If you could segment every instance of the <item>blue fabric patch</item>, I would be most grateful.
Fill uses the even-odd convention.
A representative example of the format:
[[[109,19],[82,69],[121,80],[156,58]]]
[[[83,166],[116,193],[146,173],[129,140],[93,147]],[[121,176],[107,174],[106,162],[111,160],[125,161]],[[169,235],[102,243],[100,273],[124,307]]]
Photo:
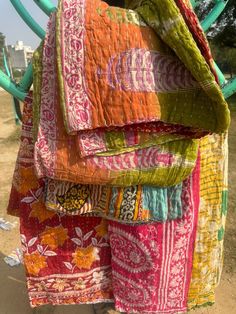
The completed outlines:
[[[143,202],[142,204],[144,209],[152,211],[151,217],[156,220],[162,221],[166,221],[168,219],[172,219],[181,218],[183,214],[181,197],[182,191],[182,183],[175,186],[166,188],[159,188],[148,186],[143,186]]]

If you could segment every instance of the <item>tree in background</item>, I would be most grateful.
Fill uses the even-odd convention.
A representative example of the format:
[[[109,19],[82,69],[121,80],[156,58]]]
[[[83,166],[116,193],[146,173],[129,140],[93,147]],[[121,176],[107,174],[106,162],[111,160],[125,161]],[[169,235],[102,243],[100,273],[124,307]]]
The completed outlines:
[[[214,44],[231,48],[236,48],[236,0],[229,0],[229,1],[224,11],[220,16],[217,21],[208,32],[208,38],[215,43]],[[197,14],[200,20],[203,20],[213,7],[216,2],[209,0],[201,0],[199,4],[196,9]]]
[[[210,29],[207,34],[212,50],[214,58],[219,66],[223,72],[229,74],[231,78],[236,72],[236,0],[229,0],[229,1],[224,11],[220,16],[217,21]],[[211,0],[202,0],[196,8],[196,12],[200,20],[203,20],[213,7],[215,2]]]

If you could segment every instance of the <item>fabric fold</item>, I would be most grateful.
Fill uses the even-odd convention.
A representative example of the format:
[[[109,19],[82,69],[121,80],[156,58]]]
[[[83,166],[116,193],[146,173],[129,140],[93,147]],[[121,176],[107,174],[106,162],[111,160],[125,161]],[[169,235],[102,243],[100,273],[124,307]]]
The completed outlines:
[[[138,1],[131,5],[132,10],[110,7],[105,3],[99,0],[85,0],[83,1],[60,1],[57,16],[57,62],[59,77],[60,102],[64,115],[64,121],[67,132],[72,133],[83,130],[101,127],[118,126],[142,122],[161,121],[198,128],[208,131],[222,133],[229,127],[229,111],[220,89],[210,69],[187,26],[174,0],[162,1]]]
[[[191,173],[195,165],[198,151],[198,140],[190,137],[186,134],[186,138],[182,139],[177,137],[172,138],[172,134],[168,134],[163,144],[155,144],[162,140],[159,133],[155,137],[151,131],[144,134],[142,139],[144,148],[140,147],[135,148],[136,150],[131,150],[135,143],[131,143],[126,152],[119,151],[120,154],[99,156],[93,155],[86,158],[81,158],[77,148],[77,143],[78,137],[74,135],[68,135],[65,130],[57,92],[57,82],[55,58],[56,54],[55,21],[55,13],[51,18],[44,44],[42,64],[43,62],[41,93],[40,116],[38,135],[35,145],[35,165],[38,177],[47,177],[57,180],[63,180],[83,184],[105,184],[121,186],[128,186],[142,184],[152,185],[162,187],[172,186],[179,183],[188,177]],[[168,133],[175,132],[170,126]],[[118,139],[117,138],[115,148],[119,147]],[[149,138],[146,142],[153,145],[145,145],[146,137]],[[167,141],[169,135],[171,141]],[[112,138],[112,133],[110,133],[110,138]],[[153,142],[149,142],[151,138]]]

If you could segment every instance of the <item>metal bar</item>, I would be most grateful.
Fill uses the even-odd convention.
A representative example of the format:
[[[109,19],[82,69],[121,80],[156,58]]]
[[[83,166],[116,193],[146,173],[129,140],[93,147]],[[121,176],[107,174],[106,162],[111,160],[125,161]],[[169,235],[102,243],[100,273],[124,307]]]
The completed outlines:
[[[24,21],[30,28],[30,29],[42,39],[45,37],[45,32],[37,22],[36,22],[25,8],[21,2],[20,0],[10,0],[10,1],[18,13]]]
[[[235,92],[236,94],[236,77],[234,78],[225,85],[222,90],[223,92],[223,94],[226,99],[233,95]]]
[[[28,12],[19,0],[10,0],[13,5],[19,14],[22,18],[33,31],[42,39],[45,37],[45,31],[36,23]],[[30,64],[27,69],[19,85],[20,90],[24,92],[29,90],[29,89],[33,82],[33,79],[32,64]],[[52,12],[56,10],[56,7],[48,0],[35,0],[35,2],[46,14],[50,15],[51,13]]]
[[[32,64],[30,63],[27,68],[25,73],[23,77],[18,85],[18,87],[21,91],[25,92],[29,90],[33,82],[33,73]]]
[[[189,1],[191,2],[193,8],[195,8],[198,4],[199,0],[193,0]]]
[[[56,11],[57,8],[52,4],[50,0],[34,0],[35,4],[36,3],[49,17],[52,12]]]
[[[5,50],[6,49],[2,48],[3,56],[4,67],[8,77],[11,77],[11,75],[8,65],[6,57]]]
[[[215,4],[216,3],[212,10],[211,11],[207,16],[201,23],[201,25],[204,31],[206,32],[217,19],[219,16],[223,11],[229,0],[214,0]]]
[[[226,82],[225,76],[224,75],[216,63],[214,61],[214,65],[218,79],[221,86],[225,84]]]
[[[25,99],[26,95],[26,93],[20,90],[16,85],[5,73],[0,70],[0,86],[8,92],[17,98],[23,101]]]
[[[20,105],[19,100],[15,97],[14,96],[12,97],[13,101],[13,109],[15,117],[15,122],[17,125],[20,124],[21,118],[22,118],[20,113]],[[5,50],[3,47],[3,53],[4,67],[8,77],[12,79],[12,75],[10,70],[8,64],[5,52]]]

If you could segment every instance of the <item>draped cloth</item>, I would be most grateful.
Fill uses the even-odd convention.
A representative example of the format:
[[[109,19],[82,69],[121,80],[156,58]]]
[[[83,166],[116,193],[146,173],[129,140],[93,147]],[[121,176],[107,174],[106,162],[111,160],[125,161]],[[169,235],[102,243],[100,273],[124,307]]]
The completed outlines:
[[[187,306],[187,297],[191,276],[192,260],[195,237],[199,203],[199,163],[189,178],[184,181],[185,188],[183,198],[186,208],[182,218],[171,221],[133,226],[94,217],[69,216],[64,214],[48,211],[45,207],[44,200],[45,180],[36,178],[33,165],[32,100],[29,96],[24,107],[21,142],[14,175],[11,195],[7,213],[12,213],[17,207],[20,218],[20,228],[28,290],[31,306],[36,306],[44,304],[76,304],[114,301],[118,310],[127,311],[162,313],[173,313],[185,311]],[[124,253],[124,245],[128,248]]]
[[[186,178],[194,168],[197,156],[198,142],[195,138],[203,136],[204,132],[214,131],[220,133],[227,129],[229,122],[229,113],[225,101],[208,64],[198,47],[174,1],[167,1],[165,8],[156,1],[144,2],[140,1],[138,6],[133,5],[134,11],[110,7],[102,1],[93,1],[60,1],[57,14],[52,16],[44,46],[39,130],[36,143],[35,160],[37,176],[80,183],[106,184],[124,186],[146,184],[163,187],[178,184]],[[111,38],[109,45],[103,44],[106,36]]]
[[[127,1],[127,6],[134,10],[129,10],[111,7],[99,0],[64,0],[59,2],[57,17],[57,62],[59,74],[59,87],[60,101],[64,114],[64,121],[68,132],[112,126],[120,126],[140,122],[161,121],[219,132],[226,130],[229,122],[229,112],[219,87],[205,59],[202,55],[185,21],[174,0]],[[185,115],[181,114],[184,103]]]
[[[200,162],[201,166],[200,175],[200,201],[199,216],[193,263],[192,277],[190,286],[188,303],[190,309],[204,305],[215,303],[215,290],[219,283],[221,276],[223,261],[223,244],[225,227],[225,223],[227,212],[228,186],[228,141],[227,134],[222,135],[214,135],[208,136],[202,139],[200,145],[201,157]]]
[[[34,306],[45,304],[75,304],[103,302],[115,302],[116,310],[140,313],[181,313],[192,308],[214,302],[214,290],[219,282],[222,266],[224,228],[227,209],[227,136],[224,132],[229,125],[229,115],[227,107],[216,81],[211,55],[202,32],[187,0],[165,0],[127,1],[129,10],[109,7],[102,1],[78,0],[62,0],[58,12],[51,15],[45,40],[34,56],[34,102],[32,111],[32,94],[27,97],[24,109],[21,142],[16,165],[7,213],[20,216],[21,237],[30,303]]]
[[[113,300],[113,295],[111,283],[111,256],[107,233],[107,224],[100,218],[92,217],[70,216],[46,210],[44,200],[45,180],[36,178],[33,155],[34,151],[32,125],[32,97],[28,97],[24,106],[21,141],[13,181],[8,210],[8,214],[18,214],[20,218],[20,232],[29,298],[32,307],[49,303],[56,304],[94,303]]]
[[[129,129],[121,139],[112,131],[103,136],[100,129],[95,138],[90,138],[89,142],[81,135],[79,144],[79,136],[66,134],[61,109],[59,105],[57,78],[55,59],[55,14],[53,14],[48,25],[48,30],[44,44],[42,60],[43,67],[41,80],[37,78],[37,83],[41,81],[41,97],[40,110],[35,102],[34,112],[40,112],[39,125],[37,139],[35,146],[35,165],[38,176],[84,184],[107,184],[125,186],[144,184],[160,186],[171,186],[179,183],[190,174],[195,165],[199,142],[191,137],[199,137],[202,133],[197,130],[197,134],[187,128],[165,125],[140,125],[138,129]],[[99,153],[108,151],[112,153],[102,155],[90,154],[97,144]],[[80,152],[86,152],[87,145],[89,149],[89,156],[82,158]],[[103,137],[107,141],[106,149],[101,150]],[[82,144],[83,149],[79,149]]]
[[[65,181],[59,181],[48,179],[46,184],[45,195],[45,205],[48,210],[63,212],[69,215],[88,215],[92,214],[99,217],[107,218],[110,220],[118,221],[129,224],[139,224],[156,221],[162,222],[179,218],[182,218],[186,210],[186,205],[185,195],[187,187],[185,180],[183,183],[170,187],[162,188],[147,186],[132,186],[124,188],[93,185],[87,185],[75,184]]]

